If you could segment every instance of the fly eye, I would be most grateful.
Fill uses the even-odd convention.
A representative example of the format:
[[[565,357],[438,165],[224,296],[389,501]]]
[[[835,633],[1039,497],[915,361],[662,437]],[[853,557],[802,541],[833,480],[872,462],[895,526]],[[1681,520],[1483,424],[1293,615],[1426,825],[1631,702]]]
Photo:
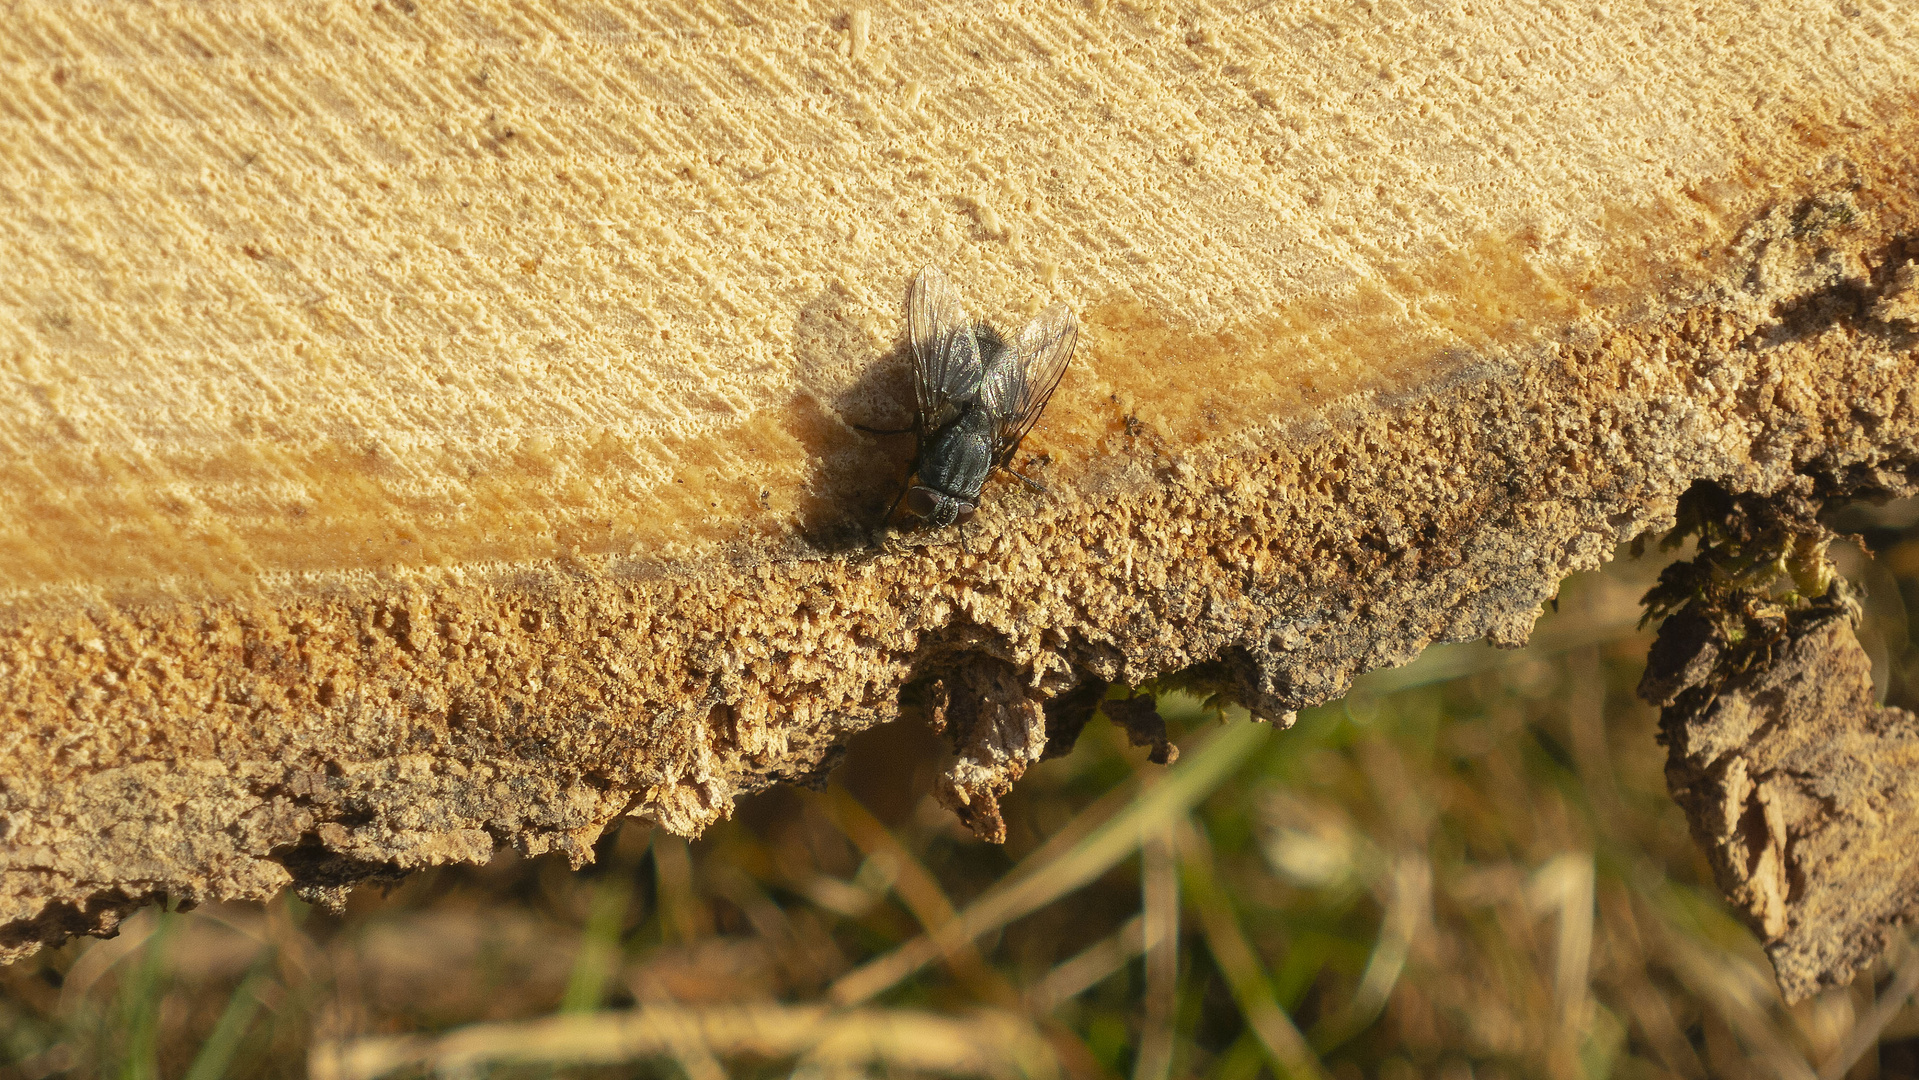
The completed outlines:
[[[970,520],[974,515],[977,508],[974,504],[966,503],[960,503],[958,509],[956,517],[956,522],[965,522]]]
[[[924,518],[931,516],[936,508],[937,500],[933,492],[923,487],[912,487],[907,493],[904,499],[904,506],[907,511],[915,516]]]

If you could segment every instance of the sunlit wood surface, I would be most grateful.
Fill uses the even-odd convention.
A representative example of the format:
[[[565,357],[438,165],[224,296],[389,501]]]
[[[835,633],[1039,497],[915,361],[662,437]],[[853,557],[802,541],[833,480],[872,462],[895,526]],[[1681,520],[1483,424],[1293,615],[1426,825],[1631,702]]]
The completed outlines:
[[[1777,491],[1810,467],[1892,486],[1915,455],[1914,161],[1919,19],[1911,5],[1434,3],[924,5],[235,3],[17,4],[0,25],[0,896],[0,950],[107,925],[151,896],[258,897],[296,882],[326,898],[371,874],[486,856],[502,843],[579,855],[623,811],[694,833],[759,786],[817,772],[846,733],[895,717],[902,685],[947,675],[964,753],[944,790],[990,836],[996,797],[1040,751],[1043,702],[1078,687],[1216,665],[1249,706],[1276,718],[1441,639],[1522,640],[1557,579],[1661,521],[1694,478]],[[906,419],[902,298],[923,264],[944,265],[977,313],[1004,326],[1059,300],[1079,312],[1081,351],[1022,456],[1049,495],[991,482],[968,548],[924,534],[873,544],[866,531],[904,477],[912,445],[856,431]]]

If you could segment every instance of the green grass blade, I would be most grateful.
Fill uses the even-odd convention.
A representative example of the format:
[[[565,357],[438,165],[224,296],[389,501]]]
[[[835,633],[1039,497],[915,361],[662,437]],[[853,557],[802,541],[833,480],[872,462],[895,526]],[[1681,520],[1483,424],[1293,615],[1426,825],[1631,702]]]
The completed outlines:
[[[121,1014],[127,1035],[125,1053],[119,1073],[122,1080],[159,1080],[158,1045],[159,1014],[165,991],[168,946],[180,916],[168,911],[161,911],[156,913],[157,927],[144,944],[141,959],[122,991]]]
[[[616,972],[620,956],[620,935],[631,898],[632,884],[623,874],[608,874],[599,884],[594,893],[579,948],[560,1006],[561,1013],[587,1012],[598,1008],[604,999],[607,983]]]
[[[256,963],[232,994],[219,1019],[196,1055],[182,1080],[219,1080],[226,1075],[238,1049],[261,1005],[259,990],[269,980],[268,963],[269,952]]]
[[[1280,1005],[1271,980],[1256,951],[1246,937],[1230,900],[1217,878],[1210,842],[1194,823],[1184,819],[1178,829],[1186,894],[1219,970],[1225,978],[1247,1026],[1259,1042],[1273,1071],[1277,1076],[1330,1080],[1317,1055]]]

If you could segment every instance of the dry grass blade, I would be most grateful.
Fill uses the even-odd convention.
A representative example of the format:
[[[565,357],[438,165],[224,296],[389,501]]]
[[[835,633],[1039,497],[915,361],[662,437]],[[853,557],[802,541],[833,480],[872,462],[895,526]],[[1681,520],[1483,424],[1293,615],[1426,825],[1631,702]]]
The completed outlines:
[[[317,1044],[308,1061],[312,1080],[371,1080],[404,1070],[457,1074],[506,1065],[551,1067],[625,1064],[653,1058],[682,1058],[694,1044],[717,1057],[792,1059],[827,1070],[869,1068],[959,1076],[1051,1078],[1059,1069],[1050,1045],[1030,1023],[1012,1014],[989,1011],[958,1018],[908,1010],[853,1010],[835,1013],[821,1006],[765,1005],[700,1007],[648,1005],[624,1011],[554,1016],[530,1021],[471,1025],[436,1037],[386,1036]]]
[[[631,982],[636,1001],[653,1006],[665,1006],[656,1013],[663,1036],[669,1044],[664,1056],[673,1061],[688,1080],[727,1080],[727,1073],[706,1041],[699,1025],[689,1016],[671,1011],[675,1004],[656,981],[637,976]],[[561,1011],[564,1016],[570,1011],[563,1007]]]
[[[1751,1052],[1753,1059],[1781,1080],[1814,1080],[1815,1073],[1804,1057],[1782,1034],[1783,1028],[1768,1007],[1779,999],[1776,992],[1769,987],[1770,975],[1752,969],[1738,957],[1712,948],[1676,932],[1665,934],[1666,954],[1673,971],[1701,1000],[1720,1015]]]
[[[1270,1065],[1278,1076],[1328,1080],[1329,1073],[1280,1004],[1262,962],[1243,932],[1230,901],[1217,880],[1211,843],[1190,821],[1183,818],[1176,826],[1188,895],[1217,966],[1225,977],[1244,1018],[1266,1053]]]
[[[1138,845],[1143,826],[1182,816],[1217,787],[1267,739],[1271,729],[1250,720],[1231,723],[1213,733],[1198,750],[1184,754],[1162,779],[1058,855],[1047,849],[1037,852],[941,929],[916,939],[840,978],[831,989],[831,999],[843,1005],[857,1004],[885,991],[934,960],[1085,885],[1127,857]]]
[[[1535,874],[1527,890],[1529,904],[1536,912],[1555,915],[1557,922],[1554,993],[1562,1037],[1574,1038],[1585,1025],[1594,932],[1595,876],[1591,855],[1568,853],[1554,857]]]
[[[1029,1077],[1044,1080],[1058,1076],[1059,1066],[1051,1046],[1031,1023],[1011,1013],[990,1011],[963,1020],[908,1010],[857,1010],[831,1018],[823,1027],[825,1037],[802,1059],[804,1064],[842,1070],[867,1065],[884,1067],[892,1071],[930,1073],[953,1076]]]
[[[666,1035],[671,1044],[666,1055],[675,1063],[688,1080],[727,1080],[728,1074],[707,1042],[695,1018],[687,1016],[678,1024],[664,1024]]]
[[[830,818],[867,857],[884,856],[894,864],[893,889],[925,929],[933,930],[952,920],[957,913],[945,891],[908,848],[897,840],[889,829],[848,792],[834,787],[825,794],[824,802]]]
[[[1669,1073],[1687,1080],[1702,1080],[1709,1072],[1673,1012],[1672,1003],[1651,978],[1651,947],[1640,927],[1633,896],[1623,883],[1615,879],[1596,891],[1596,903],[1603,905],[1603,923],[1612,938],[1611,947],[1622,960],[1616,966],[1617,987],[1615,997],[1640,1028],[1659,1064]]]
[[[1882,1032],[1919,988],[1919,950],[1908,941],[1905,948],[1905,955],[1898,965],[1892,982],[1871,1009],[1847,1036],[1839,1049],[1820,1071],[1818,1080],[1841,1080],[1861,1058],[1878,1043]]]
[[[1134,916],[1117,931],[1057,965],[1024,994],[1025,1008],[1036,1017],[1048,1015],[1063,1004],[1101,982],[1153,945],[1142,917]]]
[[[1174,1028],[1178,975],[1179,883],[1173,839],[1165,824],[1143,838],[1142,881],[1142,913],[1148,935],[1154,939],[1146,954],[1144,1022],[1135,1059],[1134,1080],[1163,1080],[1172,1073],[1176,1037]]]
[[[1418,932],[1431,921],[1433,867],[1421,852],[1404,851],[1395,858],[1386,883],[1385,912],[1382,925],[1354,996],[1348,1006],[1322,1029],[1315,1031],[1313,1042],[1323,1050],[1339,1045],[1373,1023],[1382,1013],[1405,968]]]
[[[935,932],[955,919],[956,910],[938,881],[917,857],[870,811],[844,789],[833,788],[824,799],[830,817],[866,856],[889,858],[894,868],[893,890],[926,932]],[[948,963],[959,976],[994,1001],[1009,1002],[1016,996],[1010,984],[988,965],[972,942],[965,942],[947,954]]]

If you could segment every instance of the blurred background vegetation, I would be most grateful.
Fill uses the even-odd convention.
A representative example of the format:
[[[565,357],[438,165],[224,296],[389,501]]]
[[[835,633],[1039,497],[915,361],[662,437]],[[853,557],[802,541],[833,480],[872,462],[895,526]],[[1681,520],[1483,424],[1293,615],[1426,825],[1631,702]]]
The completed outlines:
[[[594,867],[503,855],[488,866],[422,872],[395,888],[361,887],[337,916],[293,900],[140,913],[116,939],[79,941],[0,970],[0,1075],[19,1077],[421,1076],[739,1076],[1386,1077],[1919,1077],[1919,1010],[1874,1002],[1888,967],[1797,1006],[1783,1004],[1757,941],[1725,908],[1664,786],[1655,712],[1633,696],[1649,641],[1637,603],[1661,565],[1651,557],[1570,579],[1526,650],[1443,646],[1276,731],[1169,696],[1158,702],[1182,745],[1175,764],[1157,767],[1102,720],[1091,723],[1074,753],[1033,769],[1007,801],[1008,844],[977,843],[927,796],[945,749],[928,731],[900,723],[862,736],[825,791],[778,790],[745,801],[736,817],[691,844],[632,823],[603,838]],[[1868,592],[1861,636],[1891,702],[1919,707],[1919,502],[1848,510],[1835,522],[1872,552],[1841,544],[1840,568]]]

